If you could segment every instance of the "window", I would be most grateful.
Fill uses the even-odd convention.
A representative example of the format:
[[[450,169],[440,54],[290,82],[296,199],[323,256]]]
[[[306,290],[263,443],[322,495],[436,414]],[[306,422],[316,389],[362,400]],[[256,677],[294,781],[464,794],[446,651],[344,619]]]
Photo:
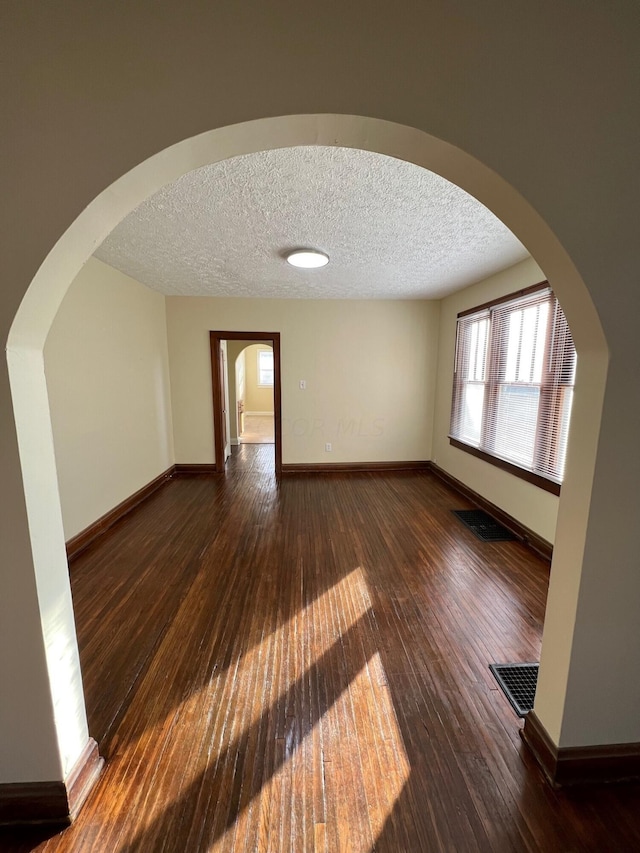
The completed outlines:
[[[563,478],[576,363],[576,354],[569,328],[558,301],[547,284],[458,315],[450,438],[451,443],[556,493]]]
[[[265,387],[272,387],[274,383],[273,350],[259,350],[257,354],[258,362],[258,385]]]

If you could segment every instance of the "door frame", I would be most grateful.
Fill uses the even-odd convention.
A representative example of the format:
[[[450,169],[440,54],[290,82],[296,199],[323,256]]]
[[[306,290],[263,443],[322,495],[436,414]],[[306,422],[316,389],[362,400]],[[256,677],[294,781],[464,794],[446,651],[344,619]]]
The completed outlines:
[[[274,432],[275,470],[276,476],[280,476],[282,472],[282,429],[281,406],[281,373],[280,332],[244,331],[210,331],[210,345],[215,459],[215,469],[217,473],[224,473],[225,469],[222,422],[224,405],[223,398],[223,390],[220,380],[219,364],[220,354],[220,341],[225,340],[246,340],[252,342],[262,342],[270,344],[273,348],[274,360]]]

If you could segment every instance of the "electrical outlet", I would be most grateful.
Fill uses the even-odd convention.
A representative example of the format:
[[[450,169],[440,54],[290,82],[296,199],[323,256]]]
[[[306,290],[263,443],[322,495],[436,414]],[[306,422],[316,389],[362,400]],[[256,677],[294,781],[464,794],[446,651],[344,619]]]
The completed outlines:
[[[327,452],[331,452],[332,450],[332,444],[328,442],[325,445],[325,451]]]

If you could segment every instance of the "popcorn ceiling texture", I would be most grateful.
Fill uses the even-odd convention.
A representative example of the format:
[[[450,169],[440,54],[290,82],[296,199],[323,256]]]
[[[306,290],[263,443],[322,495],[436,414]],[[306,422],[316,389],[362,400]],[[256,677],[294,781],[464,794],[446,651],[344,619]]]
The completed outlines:
[[[401,299],[438,298],[525,259],[529,255],[520,242],[487,208],[450,182],[418,166],[380,154],[343,148],[308,146],[260,152],[219,162],[189,173],[149,198],[122,221],[95,253],[98,258],[163,294],[287,298],[360,298]],[[293,269],[283,260],[288,249],[311,246],[330,254],[330,264],[323,269],[306,271]]]

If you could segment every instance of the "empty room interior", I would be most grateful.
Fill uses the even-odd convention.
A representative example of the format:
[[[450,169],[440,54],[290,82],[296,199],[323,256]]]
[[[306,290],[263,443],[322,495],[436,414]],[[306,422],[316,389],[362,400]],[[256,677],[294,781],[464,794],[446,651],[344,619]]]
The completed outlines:
[[[107,766],[65,842],[81,847],[98,832],[103,849],[258,849],[262,837],[267,849],[416,849],[531,844],[550,849],[587,836],[598,822],[591,802],[566,829],[527,824],[511,785],[528,793],[542,782],[519,737],[520,722],[488,669],[490,662],[538,662],[560,482],[535,482],[531,458],[524,478],[450,438],[456,430],[476,452],[477,386],[472,365],[457,427],[453,413],[454,374],[478,352],[490,363],[489,337],[478,338],[488,306],[518,306],[518,333],[506,347],[533,372],[549,332],[525,332],[547,289],[543,272],[512,233],[478,202],[434,173],[384,155],[310,145],[233,158],[188,174],[150,198],[114,229],[72,283],[47,337],[44,361],[90,731]],[[518,534],[514,541],[477,542],[451,511],[487,507]],[[519,436],[539,432],[528,398],[501,411],[506,430],[517,434],[515,448],[499,445],[497,456],[520,458]],[[216,466],[213,375],[220,368],[223,467]],[[301,269],[287,262],[289,248],[311,245],[325,266]],[[256,434],[277,408],[281,448],[279,465],[272,436]],[[434,784],[440,792],[427,818],[417,806]],[[467,356],[459,319],[470,316],[473,336]],[[490,819],[497,800],[507,796],[509,818]],[[559,819],[564,810],[546,791],[540,803]],[[210,331],[219,330],[222,356],[211,355]],[[532,386],[530,373],[509,388],[520,395]],[[450,822],[457,803],[465,803],[462,826]],[[477,794],[488,778],[495,787],[491,796]],[[427,757],[445,765],[425,773]],[[366,228],[358,219],[363,205],[370,211]],[[58,849],[55,833],[41,849]]]
[[[228,851],[626,851],[640,848],[640,753],[637,606],[637,393],[627,380],[637,361],[637,292],[629,284],[638,249],[629,225],[636,200],[624,171],[637,125],[631,34],[640,32],[639,12],[626,0],[616,3],[620,18],[592,8],[575,18],[569,2],[510,18],[491,2],[482,17],[468,0],[458,10],[415,10],[414,27],[359,4],[338,14],[353,33],[355,6],[370,22],[351,52],[325,21],[314,18],[322,51],[305,39],[304,60],[289,40],[304,21],[277,24],[257,10],[252,22],[230,9],[215,20],[198,0],[185,0],[190,17],[167,2],[151,25],[142,11],[87,11],[87,19],[9,4],[17,67],[37,56],[22,78],[12,132],[30,134],[21,114],[38,116],[51,162],[23,140],[15,144],[15,224],[7,259],[3,548],[0,611],[0,849],[9,853]],[[518,61],[542,49],[558,100],[548,107],[548,87]],[[229,86],[206,108],[193,93],[221,73]],[[594,67],[590,48],[599,38],[607,69]],[[414,86],[429,77],[429,96],[423,106]],[[457,65],[439,47],[439,34],[461,59]],[[334,45],[346,68],[330,70]]]

